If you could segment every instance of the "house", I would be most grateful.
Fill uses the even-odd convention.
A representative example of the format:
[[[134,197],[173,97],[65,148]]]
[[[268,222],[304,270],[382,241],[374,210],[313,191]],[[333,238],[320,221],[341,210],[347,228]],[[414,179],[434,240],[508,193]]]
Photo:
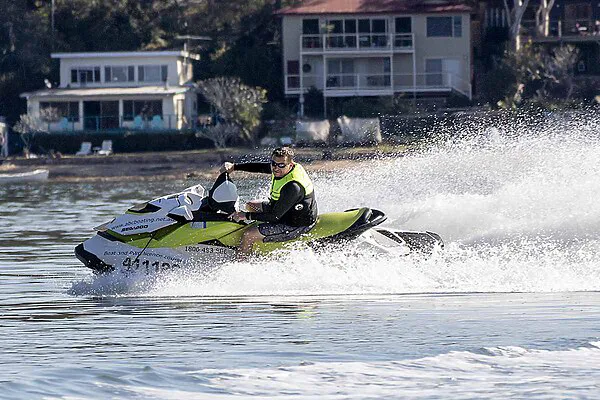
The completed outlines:
[[[472,75],[470,17],[472,9],[462,1],[366,0],[304,0],[297,5],[281,9],[278,13],[282,19],[282,29],[285,93],[288,97],[298,97],[302,111],[303,96],[309,88],[314,87],[322,91],[325,97],[364,96],[386,96],[401,93],[417,96],[436,94],[447,95],[455,91],[471,99],[471,79]]]
[[[103,131],[129,129],[179,130],[192,127],[197,118],[197,91],[193,82],[192,60],[199,60],[199,56],[185,51],[150,51],[146,52],[96,52],[74,53],[53,53],[51,57],[60,60],[60,85],[56,88],[51,88],[48,81],[46,89],[20,94],[27,99],[27,113],[41,118],[49,131]]]
[[[579,48],[580,56],[576,66],[576,74],[583,76],[600,74],[600,0],[555,0],[544,16],[541,0],[530,0],[521,20],[521,32],[522,42],[530,40],[535,44],[551,47],[563,44],[569,44]],[[506,14],[503,1],[497,0],[488,0],[485,7],[484,29],[508,29]]]

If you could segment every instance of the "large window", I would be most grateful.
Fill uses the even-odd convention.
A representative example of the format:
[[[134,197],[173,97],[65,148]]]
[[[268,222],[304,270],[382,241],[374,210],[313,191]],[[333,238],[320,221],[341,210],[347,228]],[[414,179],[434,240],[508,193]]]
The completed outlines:
[[[137,115],[141,116],[145,118],[150,118],[157,115],[162,117],[162,100],[123,100],[123,119],[126,121],[132,121]]]
[[[327,46],[330,48],[356,47],[357,19],[329,19],[326,24],[329,35],[327,39]]]
[[[373,19],[358,19],[359,45],[361,47],[386,47],[388,44],[388,38],[387,36],[388,28],[386,19],[373,18]]]
[[[105,66],[105,82],[131,82],[135,80],[134,75],[134,66]]]
[[[427,17],[427,37],[462,37],[462,16],[455,16],[453,17]]]
[[[143,66],[138,66],[138,80],[142,82],[162,82],[167,81],[168,73],[168,69],[167,65],[147,65]]]
[[[96,67],[77,67],[71,69],[71,83],[85,84],[91,82],[93,83],[101,81],[100,76],[100,66]]]
[[[354,73],[354,60],[350,59],[330,59],[327,63],[327,87],[354,87],[356,84],[356,77]]]
[[[47,116],[44,122],[57,122],[56,120],[52,120],[52,118],[47,118],[49,113],[44,113],[41,111],[51,109],[56,111],[56,115],[52,115],[52,117],[57,117],[59,120],[65,117],[71,122],[79,122],[79,102],[40,102],[40,113]],[[54,114],[53,112],[49,114]]]
[[[317,19],[305,19],[303,20],[302,29],[302,33],[306,35],[314,35],[319,34],[319,20]]]
[[[411,17],[398,17],[396,18],[395,19],[395,33],[398,34],[407,33],[411,33],[412,31],[412,21]]]

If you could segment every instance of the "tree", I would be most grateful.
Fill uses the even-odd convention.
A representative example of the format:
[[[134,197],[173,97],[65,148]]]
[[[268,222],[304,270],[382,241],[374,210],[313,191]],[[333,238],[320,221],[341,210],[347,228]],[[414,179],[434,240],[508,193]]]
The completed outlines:
[[[544,79],[542,88],[538,92],[538,97],[560,99],[565,102],[569,102],[572,98],[576,86],[575,81],[575,66],[580,55],[580,51],[575,47],[571,45],[562,45],[552,50],[552,54],[548,55],[544,67],[543,75]]]
[[[529,3],[529,0],[512,0],[512,7],[513,8],[509,7],[508,0],[503,0],[504,6],[506,12],[508,25],[509,25],[509,33],[511,41],[511,47],[513,51],[518,51],[521,47],[520,38],[520,34],[521,22],[526,9]]]
[[[24,152],[27,157],[30,152],[33,140],[38,133],[46,132],[45,127],[45,122],[55,122],[59,120],[58,110],[53,108],[40,109],[40,115],[22,114],[19,120],[13,127],[13,130],[19,134],[24,145]]]
[[[220,118],[238,127],[240,137],[243,141],[254,143],[256,139],[255,135],[260,124],[263,105],[266,101],[266,90],[259,87],[251,87],[242,83],[239,78],[219,77],[200,81],[197,83],[200,93],[216,108]]]
[[[544,65],[546,61],[542,53],[539,49],[534,47],[532,43],[529,42],[517,51],[511,51],[507,52],[501,62],[500,69],[507,73],[507,79],[503,84],[506,89],[504,94],[504,98],[496,103],[502,108],[514,109],[522,102],[524,94],[527,97],[527,91],[532,83],[541,79]]]
[[[538,8],[536,11],[536,27],[538,34],[547,37],[549,33],[550,12],[554,5],[555,0],[540,0]]]
[[[572,100],[573,94],[577,88],[575,81],[575,66],[579,56],[579,50],[573,46],[565,45],[548,50],[544,48],[534,47],[530,41],[517,52],[507,52],[498,69],[491,73],[502,78],[501,86],[506,89],[499,89],[498,94],[503,98],[496,103],[500,108],[515,109],[523,103],[535,104],[547,108],[553,108],[567,104]]]
[[[224,149],[231,140],[240,136],[240,129],[236,125],[229,123],[218,123],[203,130],[197,132],[196,135],[198,137],[204,137],[212,141],[218,149]]]

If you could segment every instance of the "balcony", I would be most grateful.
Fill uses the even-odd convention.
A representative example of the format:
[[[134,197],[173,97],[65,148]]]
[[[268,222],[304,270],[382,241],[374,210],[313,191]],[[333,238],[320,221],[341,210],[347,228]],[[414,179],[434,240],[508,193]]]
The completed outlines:
[[[568,19],[550,20],[548,24],[548,30],[547,34],[538,30],[536,24],[535,20],[522,20],[522,31],[524,35],[535,41],[558,41],[563,40],[576,42],[585,41],[600,41],[600,23],[590,18],[586,19]]]
[[[385,33],[357,33],[355,34],[332,34],[310,35],[301,35],[300,42],[302,52],[306,54],[336,53],[353,52],[371,52],[414,51],[414,34],[410,33],[393,34]]]
[[[326,75],[302,75],[302,89],[300,85],[300,75],[286,75],[286,93],[293,94],[305,93],[311,86],[324,91],[325,96],[337,97],[350,96],[368,96],[391,95],[398,92],[422,93],[429,92],[446,92],[455,91],[468,97],[472,97],[470,82],[453,73],[439,72],[440,73],[406,74],[400,74],[382,73],[378,74],[364,73],[330,73]]]
[[[139,116],[128,118],[121,116],[89,116],[74,120],[65,117],[56,122],[46,122],[45,127],[47,132],[60,133],[68,133],[78,131],[111,132],[116,132],[124,130],[133,130],[154,131],[159,132],[164,131],[194,129],[199,127],[202,123],[196,117],[189,121],[184,121],[181,115],[167,114],[168,115],[143,116]]]

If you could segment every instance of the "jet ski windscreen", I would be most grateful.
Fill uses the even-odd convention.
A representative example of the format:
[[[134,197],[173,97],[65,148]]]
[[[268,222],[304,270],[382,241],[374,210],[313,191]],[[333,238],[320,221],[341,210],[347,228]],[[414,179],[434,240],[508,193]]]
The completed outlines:
[[[239,198],[236,185],[231,181],[227,172],[223,172],[217,179],[210,190],[209,189],[208,201],[210,208],[216,211],[222,211],[229,214],[237,211]]]

